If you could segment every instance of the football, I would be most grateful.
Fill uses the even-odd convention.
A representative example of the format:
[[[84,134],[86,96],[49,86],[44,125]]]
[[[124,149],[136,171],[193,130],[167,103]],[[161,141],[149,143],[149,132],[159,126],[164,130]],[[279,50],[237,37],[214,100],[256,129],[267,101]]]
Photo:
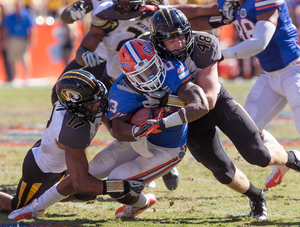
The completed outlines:
[[[150,109],[152,108],[145,108],[145,107],[136,111],[132,117],[130,123],[134,125],[140,126],[143,122],[149,119],[151,119],[150,113]],[[160,112],[160,108],[158,107],[154,108],[152,109],[154,109],[153,118],[157,116],[158,116],[159,112]]]

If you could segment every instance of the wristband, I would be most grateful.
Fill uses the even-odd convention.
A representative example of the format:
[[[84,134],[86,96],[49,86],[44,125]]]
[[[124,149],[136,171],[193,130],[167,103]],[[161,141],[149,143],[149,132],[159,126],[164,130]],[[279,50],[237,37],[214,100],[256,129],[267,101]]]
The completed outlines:
[[[179,125],[181,125],[188,122],[186,116],[186,110],[183,108],[181,108],[182,112],[183,112],[184,116],[186,122],[183,122],[181,119],[180,114],[179,116],[179,111],[175,113],[174,113],[167,117],[162,119],[164,123],[166,128],[173,127]]]
[[[222,20],[222,16],[212,16],[210,17],[208,22],[211,27],[213,28],[217,28],[223,25],[225,25],[225,24]]]
[[[118,193],[124,193],[124,181],[122,180],[104,180],[103,183],[103,195],[107,194]]]

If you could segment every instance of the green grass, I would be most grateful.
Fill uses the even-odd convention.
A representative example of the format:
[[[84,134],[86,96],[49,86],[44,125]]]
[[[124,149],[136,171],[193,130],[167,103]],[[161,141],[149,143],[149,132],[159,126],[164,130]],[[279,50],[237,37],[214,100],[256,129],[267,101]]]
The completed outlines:
[[[233,191],[216,181],[212,174],[200,164],[196,162],[189,152],[177,167],[180,173],[180,186],[174,191],[168,191],[164,185],[162,179],[155,180],[157,185],[156,189],[146,188],[143,193],[154,193],[157,198],[156,204],[133,220],[116,220],[113,215],[120,205],[112,200],[109,196],[98,196],[94,202],[75,202],[59,203],[49,208],[44,215],[37,219],[22,220],[23,222],[36,223],[36,226],[42,225],[79,226],[142,226],[146,227],[153,226],[226,226],[300,226],[298,204],[300,198],[298,186],[299,182],[299,173],[290,170],[286,175],[282,184],[265,192],[267,199],[268,219],[264,221],[258,221],[247,216],[250,210],[248,199]],[[21,125],[25,126],[38,125],[41,129],[45,126],[51,111],[50,95],[52,87],[28,88],[15,89],[7,86],[0,89],[0,104],[1,108],[0,115],[0,141],[9,140],[15,138],[9,129]],[[24,157],[31,145],[22,146],[2,145],[0,149],[0,190],[13,194],[21,175],[21,166]],[[246,174],[252,183],[258,187],[263,188],[265,179],[271,171],[272,167],[262,168],[250,165],[241,157],[234,147],[225,147],[229,155],[237,166]],[[299,137],[294,126],[293,122],[274,122],[268,127],[269,131],[279,139],[295,139]],[[226,81],[224,84],[240,104],[244,104],[247,93],[251,86],[251,81],[238,82]],[[91,146],[87,154],[90,159],[104,147]],[[100,132],[95,139],[110,141],[112,137],[106,132]],[[7,214],[0,214],[0,223],[12,222],[7,219]],[[34,141],[40,138],[39,134],[28,137]],[[221,132],[221,139],[227,139]],[[287,146],[287,150],[297,147]],[[288,113],[289,109],[283,110]],[[27,135],[23,135],[25,139]]]

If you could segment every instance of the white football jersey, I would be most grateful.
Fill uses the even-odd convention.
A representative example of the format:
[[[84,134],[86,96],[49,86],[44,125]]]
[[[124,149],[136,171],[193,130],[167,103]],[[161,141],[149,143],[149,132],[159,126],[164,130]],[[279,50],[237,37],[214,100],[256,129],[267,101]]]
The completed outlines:
[[[134,18],[127,20],[117,20],[118,23],[117,28],[107,34],[102,40],[107,52],[106,61],[107,59],[107,72],[110,77],[116,79],[123,73],[119,68],[119,64],[118,55],[119,51],[123,44],[129,40],[136,38],[142,34],[149,31],[149,27],[151,19],[151,16],[142,20],[138,18]],[[98,18],[96,14],[97,14],[113,5],[112,1],[106,1],[100,5],[94,10],[93,15],[92,23],[98,24],[102,20]]]
[[[66,165],[65,156],[65,151],[58,147],[57,142],[58,142],[72,148],[77,148],[88,147],[90,143],[96,134],[101,123],[101,118],[96,118],[94,123],[79,118],[62,107],[59,101],[54,104],[54,105],[52,114],[48,122],[45,130],[43,134],[40,146],[33,148],[32,149],[36,162],[40,169],[45,173],[51,172],[54,173],[59,173],[67,169]]]

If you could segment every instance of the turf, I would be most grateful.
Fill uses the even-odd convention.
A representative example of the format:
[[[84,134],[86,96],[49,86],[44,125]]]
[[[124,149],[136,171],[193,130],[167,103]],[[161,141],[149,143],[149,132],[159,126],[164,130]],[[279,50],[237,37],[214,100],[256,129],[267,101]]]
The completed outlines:
[[[261,221],[248,217],[250,209],[248,199],[233,191],[217,182],[210,172],[194,160],[189,151],[183,160],[177,167],[180,173],[180,186],[174,191],[168,191],[164,185],[162,179],[155,180],[157,185],[155,189],[151,188],[145,188],[144,193],[154,193],[157,198],[157,203],[133,220],[116,220],[113,215],[120,205],[107,196],[98,196],[94,202],[75,202],[59,203],[49,208],[44,215],[37,219],[31,219],[15,222],[15,224],[7,219],[7,214],[0,214],[0,226],[130,226],[171,226],[242,226],[300,226],[298,207],[300,198],[299,193],[299,173],[290,170],[286,175],[283,182],[278,186],[265,192],[267,200],[268,220]],[[1,108],[0,115],[0,190],[12,194],[14,193],[21,174],[21,167],[24,156],[28,150],[41,135],[51,112],[51,105],[50,98],[52,86],[38,87],[27,87],[16,89],[9,86],[5,86],[0,88],[0,104]],[[284,145],[287,150],[297,148],[299,144],[299,136],[295,128],[288,106],[267,128]],[[263,188],[265,180],[271,171],[272,167],[262,168],[250,165],[243,159],[225,136],[220,132],[222,140],[229,155],[237,166],[245,173],[252,183],[258,187]],[[252,81],[225,81],[224,84],[239,103],[244,104],[247,93],[251,87]],[[90,159],[107,144],[113,139],[103,128],[101,128],[87,154]]]

